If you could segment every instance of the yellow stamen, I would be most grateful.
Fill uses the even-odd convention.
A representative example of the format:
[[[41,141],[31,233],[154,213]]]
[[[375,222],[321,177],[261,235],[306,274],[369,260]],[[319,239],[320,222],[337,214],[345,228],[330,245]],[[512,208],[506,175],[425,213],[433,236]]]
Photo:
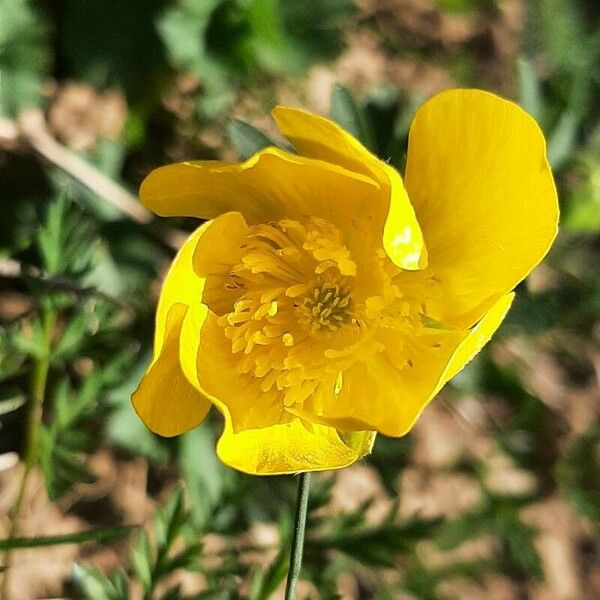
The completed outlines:
[[[426,326],[422,302],[436,288],[428,274],[407,280],[404,273],[390,262],[384,253],[368,261],[357,262],[343,242],[340,232],[331,224],[317,218],[307,218],[301,221],[285,220],[251,227],[243,245],[240,263],[233,265],[220,281],[211,281],[211,289],[222,289],[233,296],[231,311],[216,320],[230,341],[238,372],[260,382],[260,390],[270,398],[277,394],[283,406],[290,407],[310,402],[317,409],[327,394],[337,396],[342,392],[344,369],[383,350],[374,333],[379,328],[392,328],[400,333]],[[371,285],[360,284],[366,276],[370,277]]]

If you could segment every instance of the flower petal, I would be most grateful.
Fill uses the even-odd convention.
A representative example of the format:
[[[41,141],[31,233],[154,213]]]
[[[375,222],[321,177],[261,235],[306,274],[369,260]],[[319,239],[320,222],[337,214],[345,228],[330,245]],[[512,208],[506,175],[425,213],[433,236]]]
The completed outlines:
[[[381,338],[387,349],[374,357],[367,363],[361,361],[344,373],[341,393],[328,399],[323,406],[323,411],[320,415],[297,414],[343,430],[375,430],[389,436],[402,436],[410,430],[420,414],[445,383],[460,371],[481,349],[489,340],[504,318],[510,307],[514,294],[507,294],[498,301],[477,325],[467,332],[459,330],[438,332],[422,335],[408,342],[410,350],[410,363],[398,369],[394,368],[397,338],[391,330]],[[407,351],[404,346],[400,352]]]
[[[135,411],[149,429],[160,435],[167,437],[178,435],[195,427],[203,420],[211,407],[211,403],[195,388],[190,384],[182,371],[179,358],[180,329],[188,307],[183,304],[177,303],[170,306],[166,317],[163,330],[164,336],[159,354],[154,359],[137,389],[132,396],[132,401]]]
[[[297,418],[287,423],[260,429],[247,430],[239,433],[234,433],[229,420],[225,414],[226,420],[225,429],[217,445],[218,457],[227,465],[244,472],[257,475],[272,475],[343,468],[353,463],[368,451],[372,445],[373,434],[360,436],[360,447],[356,449],[345,444],[333,428],[320,425],[309,424]]]
[[[194,427],[202,421],[210,408],[211,404],[182,370],[181,357],[187,354],[184,344],[186,336],[182,335],[184,324],[190,322],[190,314],[189,305],[198,303],[202,296],[204,280],[196,275],[193,268],[193,256],[198,242],[211,226],[208,222],[197,229],[185,242],[175,257],[164,280],[157,308],[155,330],[153,359],[137,390],[132,397],[134,408],[140,417],[150,429],[159,434],[167,437],[177,435]],[[196,326],[201,327],[196,317]]]
[[[188,306],[196,303],[201,299],[204,285],[204,280],[196,275],[193,266],[193,259],[197,244],[210,227],[210,223],[205,223],[192,233],[182,246],[175,257],[163,282],[157,308],[154,343],[154,352],[155,358],[160,353],[165,335],[165,330],[168,312],[173,304],[180,303]]]
[[[481,320],[470,330],[468,335],[464,338],[454,352],[451,359],[447,365],[435,391],[434,394],[442,388],[444,384],[460,372],[489,341],[504,319],[510,308],[515,296],[514,292],[505,295],[498,300]]]
[[[371,208],[385,224],[383,234],[383,245],[389,257],[397,266],[410,270],[416,270],[426,267],[427,257],[420,227],[399,174],[396,170],[380,160],[366,149],[360,142],[332,121],[302,110],[278,106],[273,111],[273,116],[280,130],[294,145],[303,156],[323,160],[375,179],[379,182],[385,192],[377,205]]]
[[[372,208],[378,205],[381,192],[379,183],[365,175],[347,170],[337,165],[302,157],[274,148],[267,148],[240,165],[213,161],[200,161],[180,163],[156,169],[144,181],[140,189],[140,199],[149,208],[161,216],[177,215],[211,219],[221,214],[233,211],[241,213],[249,224],[263,223],[283,218],[298,218],[308,215],[322,218],[336,225],[350,237],[361,238],[384,225],[376,220]]]
[[[197,358],[200,344],[202,327],[209,314],[209,310],[223,309],[230,310],[234,299],[223,286],[214,286],[213,275],[219,275],[230,270],[231,266],[239,262],[241,253],[240,247],[248,229],[241,213],[231,212],[219,216],[203,225],[195,243],[189,245],[189,251],[180,259],[177,274],[182,278],[195,279],[198,284],[194,291],[194,295],[188,298],[190,306],[184,318],[181,330],[180,359],[183,371],[192,385],[202,392],[198,377]]]
[[[236,212],[230,212],[216,217],[197,245],[193,257],[193,267],[196,274],[204,279],[204,286],[201,299],[213,312],[220,315],[232,310],[233,304],[240,296],[239,290],[233,289],[227,289],[223,283],[233,266],[241,262],[243,253],[242,246],[246,240],[246,235],[249,229],[242,215]]]
[[[277,106],[272,111],[272,115],[281,133],[291,141],[294,146],[302,156],[323,160],[343,167],[348,170],[371,177],[380,169],[380,161],[355,138],[336,123],[326,118],[301,109],[282,106]]]
[[[546,254],[557,232],[558,210],[557,195],[545,152],[545,140],[536,122],[517,105],[488,93],[475,90],[452,90],[436,95],[418,110],[410,131],[405,184],[424,233],[429,255],[429,265],[442,287],[442,298],[427,308],[432,317],[462,327],[469,327],[483,315],[497,299],[515,287]]]

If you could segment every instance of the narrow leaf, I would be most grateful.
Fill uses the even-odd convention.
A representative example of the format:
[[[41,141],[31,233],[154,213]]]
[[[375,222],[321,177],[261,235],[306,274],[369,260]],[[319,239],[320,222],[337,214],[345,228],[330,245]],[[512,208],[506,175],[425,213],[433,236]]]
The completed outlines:
[[[245,160],[257,152],[267,147],[276,145],[265,133],[246,122],[238,119],[230,119],[226,126],[227,135],[230,141],[243,160]]]
[[[526,58],[521,58],[517,61],[518,71],[519,95],[519,101],[524,110],[534,117],[538,122],[542,122],[543,110],[543,103],[540,83],[533,62]]]
[[[372,129],[368,120],[362,108],[357,101],[348,88],[340,84],[336,84],[333,90],[330,110],[332,119],[353,135],[367,147],[372,150],[374,149],[374,137]]]
[[[104,542],[126,537],[138,526],[116,526],[112,527],[99,528],[81,532],[70,534],[51,536],[43,536],[24,538],[16,538],[0,540],[0,551],[28,548],[43,547],[67,544],[78,544],[86,542]]]
[[[565,111],[561,116],[557,124],[551,134],[548,141],[548,159],[552,168],[556,169],[560,168],[573,153],[575,146],[577,130],[579,123],[578,117],[572,111]]]

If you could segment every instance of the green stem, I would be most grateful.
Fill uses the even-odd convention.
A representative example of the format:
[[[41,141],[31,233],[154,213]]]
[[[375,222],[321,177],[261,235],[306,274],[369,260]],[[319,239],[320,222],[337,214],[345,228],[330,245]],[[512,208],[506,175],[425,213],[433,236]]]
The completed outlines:
[[[304,541],[308,502],[310,481],[310,473],[301,473],[299,476],[294,526],[291,544],[291,548],[290,563],[286,585],[285,596],[285,600],[295,600],[296,587],[300,572],[302,563]]]
[[[42,417],[44,400],[46,392],[46,386],[50,363],[52,340],[57,316],[54,310],[48,306],[43,305],[41,309],[41,321],[43,337],[43,344],[41,351],[34,364],[32,374],[30,400],[26,420],[26,427],[24,461],[24,468],[19,487],[17,498],[10,512],[10,523],[8,539],[12,539],[17,536],[19,519],[25,497],[29,476],[38,459],[40,428]],[[1,597],[7,599],[8,569],[10,565],[10,551],[6,551],[2,563],[6,570],[2,577]]]
[[[42,419],[43,405],[46,392],[46,385],[50,364],[52,339],[57,316],[53,310],[46,308],[42,312],[43,350],[40,356],[36,361],[33,372],[31,394],[31,401],[27,417],[26,450],[24,459],[26,470],[30,471],[37,462],[39,447],[40,426]]]

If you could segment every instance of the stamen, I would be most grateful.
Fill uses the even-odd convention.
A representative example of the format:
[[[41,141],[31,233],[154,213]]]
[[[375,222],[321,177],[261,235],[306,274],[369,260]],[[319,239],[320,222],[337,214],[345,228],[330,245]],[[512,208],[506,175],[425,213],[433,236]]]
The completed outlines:
[[[393,329],[398,338],[395,347],[403,349],[403,333],[409,329],[413,334],[428,326],[426,301],[437,293],[438,285],[427,272],[407,273],[394,266],[382,251],[356,262],[337,228],[322,219],[306,218],[299,220],[284,219],[278,222],[251,226],[241,250],[241,261],[211,279],[211,293],[216,297],[221,289],[227,301],[218,304],[230,307],[228,312],[217,317],[217,322],[230,342],[237,372],[248,378],[248,383],[258,381],[260,391],[271,401],[275,396],[284,407],[299,406],[308,401],[317,410],[331,394],[338,398],[344,385],[344,372],[358,361],[364,361],[385,348],[375,333],[379,330]],[[405,364],[399,361],[392,368],[410,368],[412,364],[407,353]]]
[[[337,330],[345,324],[350,323],[352,318],[352,298],[349,288],[341,286],[335,282],[317,280],[311,295],[307,295],[299,309],[299,322],[313,334],[320,332],[332,332]]]

